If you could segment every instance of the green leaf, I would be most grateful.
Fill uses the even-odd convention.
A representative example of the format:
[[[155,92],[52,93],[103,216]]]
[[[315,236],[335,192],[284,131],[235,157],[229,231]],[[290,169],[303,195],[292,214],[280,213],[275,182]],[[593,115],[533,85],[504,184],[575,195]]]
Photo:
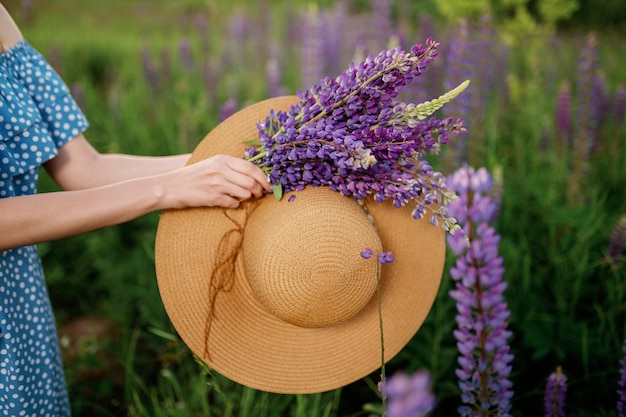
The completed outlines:
[[[257,140],[247,140],[249,141],[244,141],[243,144],[254,146],[260,146],[262,145],[261,141]]]
[[[275,198],[280,201],[282,199],[283,193],[283,189],[281,184],[280,183],[278,184],[273,185],[273,193]]]

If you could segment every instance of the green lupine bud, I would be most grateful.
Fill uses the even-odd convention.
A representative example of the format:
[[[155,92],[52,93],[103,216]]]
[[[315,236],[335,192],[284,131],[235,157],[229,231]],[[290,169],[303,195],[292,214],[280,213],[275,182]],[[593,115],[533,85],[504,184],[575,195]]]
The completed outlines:
[[[424,102],[416,105],[412,104],[407,105],[407,113],[410,117],[422,120],[429,116],[449,102],[456,98],[459,94],[465,90],[471,81],[467,80],[455,88],[433,100]]]

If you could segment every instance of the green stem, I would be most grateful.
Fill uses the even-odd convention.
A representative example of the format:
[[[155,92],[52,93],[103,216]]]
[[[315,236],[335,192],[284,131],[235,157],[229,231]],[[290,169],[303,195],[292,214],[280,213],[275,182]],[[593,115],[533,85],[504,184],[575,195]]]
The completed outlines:
[[[379,265],[377,275],[377,293],[378,303],[379,325],[380,330],[381,352],[381,378],[382,388],[381,392],[382,396],[382,417],[386,417],[386,407],[387,397],[385,393],[384,383],[385,385],[386,383],[385,362],[384,347],[383,317],[382,316],[381,293],[380,270],[383,267]]]
[[[267,155],[267,150],[263,148],[263,150],[253,157],[247,159],[248,162],[254,162],[262,158]]]

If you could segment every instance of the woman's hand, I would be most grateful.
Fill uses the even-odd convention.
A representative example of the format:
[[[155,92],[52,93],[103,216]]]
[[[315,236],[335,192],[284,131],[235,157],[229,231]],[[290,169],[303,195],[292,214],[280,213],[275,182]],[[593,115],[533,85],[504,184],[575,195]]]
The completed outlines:
[[[166,173],[159,176],[162,188],[162,208],[176,208],[210,206],[218,206],[232,208],[237,208],[241,202],[253,197],[259,198],[263,196],[265,192],[270,192],[272,188],[264,172],[257,166],[241,158],[225,155],[217,155],[195,163]]]

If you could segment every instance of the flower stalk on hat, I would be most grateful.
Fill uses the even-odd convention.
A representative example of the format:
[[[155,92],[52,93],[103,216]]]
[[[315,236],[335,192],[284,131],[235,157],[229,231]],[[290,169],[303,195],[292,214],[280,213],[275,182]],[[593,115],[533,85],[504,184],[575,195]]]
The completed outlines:
[[[398,48],[383,51],[357,64],[351,63],[346,71],[334,78],[326,77],[306,91],[298,91],[299,102],[286,111],[271,111],[263,123],[258,124],[259,140],[248,142],[252,146],[246,150],[246,159],[258,165],[267,173],[277,199],[281,199],[285,192],[300,190],[307,186],[324,186],[360,201],[369,196],[379,203],[391,199],[396,207],[402,207],[411,202],[416,205],[411,214],[416,219],[422,219],[431,203],[438,206],[431,210],[430,222],[453,234],[460,229],[455,219],[446,215],[446,205],[455,198],[455,194],[447,188],[444,175],[434,170],[424,158],[428,154],[437,154],[442,146],[448,142],[450,135],[459,135],[466,131],[462,120],[449,117],[441,120],[430,116],[437,110],[460,94],[468,86],[469,80],[436,99],[418,104],[406,103],[397,100],[401,91],[428,70],[428,64],[437,57],[440,44],[429,38],[425,43],[412,46],[408,52]],[[385,383],[384,341],[380,308],[380,281],[378,276],[378,288],[381,341],[381,385]],[[381,264],[394,261],[391,253],[385,252],[378,255]],[[361,255],[365,258],[372,256],[371,250],[367,249]],[[383,414],[385,407],[385,396],[383,388]]]
[[[417,219],[423,218],[429,205],[438,204],[429,220],[452,234],[459,229],[455,219],[446,215],[446,205],[456,196],[446,186],[445,177],[434,170],[424,158],[427,154],[437,154],[441,146],[448,142],[450,135],[459,135],[466,131],[462,120],[449,117],[440,120],[430,115],[460,94],[468,86],[469,80],[436,99],[418,104],[400,102],[397,98],[403,89],[426,71],[429,63],[437,57],[439,44],[429,38],[425,43],[412,46],[408,52],[398,48],[382,51],[376,57],[371,56],[358,64],[351,63],[348,69],[335,78],[326,77],[308,90],[298,92],[299,101],[287,111],[271,111],[264,122],[258,124],[259,140],[249,142],[252,146],[246,150],[246,159],[258,165],[268,174],[276,198],[282,198],[283,193],[302,189],[306,186],[327,186],[331,189],[360,200],[370,195],[378,202],[391,199],[397,208],[412,202],[416,205],[411,215]]]

